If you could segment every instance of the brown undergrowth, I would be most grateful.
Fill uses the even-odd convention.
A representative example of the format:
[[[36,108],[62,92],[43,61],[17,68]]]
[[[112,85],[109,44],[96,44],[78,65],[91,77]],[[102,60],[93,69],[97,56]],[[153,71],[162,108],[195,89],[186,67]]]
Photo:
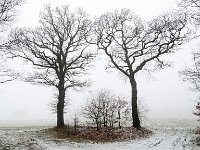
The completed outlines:
[[[200,146],[200,127],[197,127],[194,131],[194,133],[196,136],[194,140],[193,141],[194,144],[198,146]]]
[[[153,132],[147,129],[143,128],[138,129],[130,127],[114,128],[101,128],[101,129],[97,131],[96,128],[92,127],[77,127],[75,130],[73,127],[67,126],[65,126],[61,128],[56,127],[48,129],[45,130],[45,131],[48,135],[52,136],[57,139],[66,139],[77,142],[93,141],[94,142],[111,142],[120,141],[137,139],[142,138],[146,138],[152,135],[154,133]]]

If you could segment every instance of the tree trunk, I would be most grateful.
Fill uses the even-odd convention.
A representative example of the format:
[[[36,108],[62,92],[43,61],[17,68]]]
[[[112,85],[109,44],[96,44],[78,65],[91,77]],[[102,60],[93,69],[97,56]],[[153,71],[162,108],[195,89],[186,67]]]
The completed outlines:
[[[108,125],[108,110],[106,108],[106,128]]]
[[[119,108],[118,111],[118,127],[121,128],[121,114]]]
[[[99,122],[97,118],[95,119],[96,121],[96,126],[98,132],[99,130]]]
[[[59,84],[58,92],[59,90],[58,96],[57,111],[57,127],[63,127],[64,125],[64,110],[65,96],[64,79],[63,81],[60,81]]]
[[[106,127],[106,118],[104,114],[103,121],[104,127]]]
[[[132,96],[132,126],[136,128],[140,128],[141,126],[140,127],[140,122],[138,114],[137,99],[137,85],[136,81],[134,77],[133,76],[130,80],[131,84]]]

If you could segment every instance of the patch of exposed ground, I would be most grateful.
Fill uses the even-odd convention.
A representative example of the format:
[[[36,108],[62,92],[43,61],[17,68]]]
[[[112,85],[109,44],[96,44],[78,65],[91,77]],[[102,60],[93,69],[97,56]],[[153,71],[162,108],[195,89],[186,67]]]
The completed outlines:
[[[66,127],[58,128],[57,127],[44,130],[42,131],[45,133],[50,136],[52,136],[55,138],[62,139],[66,139],[78,142],[83,141],[101,142],[108,142],[121,141],[137,139],[143,138],[147,138],[151,136],[153,134],[152,131],[142,128],[138,129],[130,127],[116,128],[101,128],[101,129],[97,131],[96,128],[90,127],[79,127],[76,129],[72,128],[74,127],[64,126]]]

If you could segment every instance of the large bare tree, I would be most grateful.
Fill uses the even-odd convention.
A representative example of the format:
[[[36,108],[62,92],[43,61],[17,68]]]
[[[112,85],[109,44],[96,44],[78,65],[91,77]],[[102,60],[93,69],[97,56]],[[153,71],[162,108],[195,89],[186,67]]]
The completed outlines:
[[[137,88],[136,75],[143,70],[149,70],[148,67],[152,68],[153,63],[157,65],[153,68],[157,67],[162,68],[168,64],[163,61],[161,56],[167,54],[172,53],[177,46],[182,44],[184,39],[186,38],[187,31],[185,27],[186,27],[186,15],[181,13],[171,14],[166,14],[158,17],[149,22],[146,23],[136,16],[130,10],[126,9],[121,9],[123,10],[102,14],[95,22],[95,27],[96,41],[94,42],[98,47],[99,49],[103,50],[109,59],[109,67],[114,68],[121,72],[128,80],[131,86],[132,100],[132,126],[140,129],[140,121],[138,115],[137,92]]]
[[[29,75],[25,79],[25,81],[35,84],[39,84],[56,87],[58,95],[57,108],[57,126],[60,127],[64,126],[64,117],[65,93],[67,89],[72,88],[83,87],[87,85],[87,83],[82,76],[86,73],[90,63],[95,56],[87,49],[89,45],[84,38],[90,37],[91,27],[91,23],[87,15],[83,10],[79,9],[72,13],[66,5],[61,8],[56,7],[54,10],[50,6],[46,6],[44,12],[40,16],[40,23],[38,27],[34,29],[16,29],[11,35],[11,40],[12,42],[9,53],[13,58],[21,58],[32,64],[36,69],[34,73]]]

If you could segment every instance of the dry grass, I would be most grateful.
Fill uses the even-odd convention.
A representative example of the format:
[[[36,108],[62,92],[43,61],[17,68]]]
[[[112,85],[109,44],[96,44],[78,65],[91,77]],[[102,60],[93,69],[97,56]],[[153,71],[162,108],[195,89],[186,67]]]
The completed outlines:
[[[57,139],[66,139],[78,142],[88,141],[99,142],[111,142],[118,141],[131,140],[141,138],[146,138],[152,135],[153,134],[152,131],[148,130],[144,128],[138,129],[130,127],[124,127],[120,129],[118,128],[102,128],[98,131],[93,127],[79,127],[75,130],[73,127],[67,126],[65,126],[61,128],[54,127],[56,128],[51,128],[44,131],[50,136],[52,136]]]

